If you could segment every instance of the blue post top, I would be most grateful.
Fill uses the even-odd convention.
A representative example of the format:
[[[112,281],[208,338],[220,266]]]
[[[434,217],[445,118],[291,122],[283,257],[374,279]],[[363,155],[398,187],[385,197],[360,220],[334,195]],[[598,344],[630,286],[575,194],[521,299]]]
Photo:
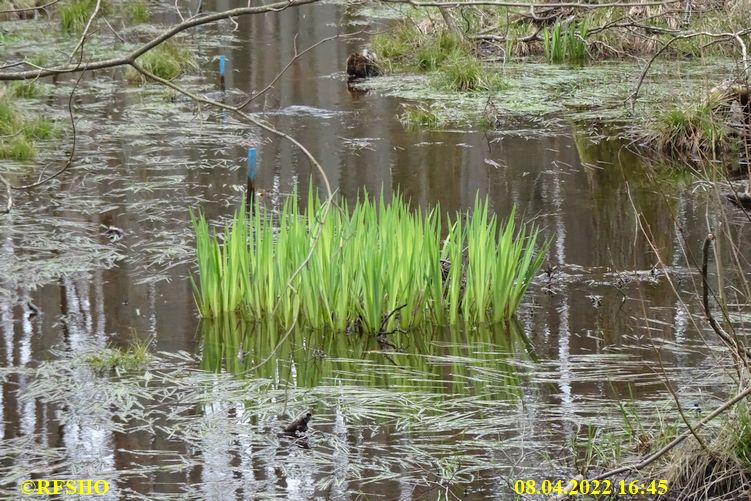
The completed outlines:
[[[224,77],[225,71],[225,56],[220,54],[219,59],[219,74]]]
[[[256,148],[248,148],[247,155],[247,176],[250,181],[255,181],[257,171],[256,166]]]

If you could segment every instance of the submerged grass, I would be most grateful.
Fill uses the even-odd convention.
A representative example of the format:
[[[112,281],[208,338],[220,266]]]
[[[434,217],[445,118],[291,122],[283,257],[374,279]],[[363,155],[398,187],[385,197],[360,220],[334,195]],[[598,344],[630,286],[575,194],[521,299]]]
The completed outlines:
[[[298,322],[312,327],[338,330],[355,329],[376,332],[428,323],[455,324],[462,320],[472,324],[509,319],[513,316],[527,287],[541,265],[547,244],[539,245],[539,231],[536,227],[516,226],[513,211],[505,225],[489,214],[487,201],[476,199],[473,211],[464,218],[459,214],[447,220],[449,232],[445,240],[441,239],[441,219],[438,208],[426,214],[411,212],[402,197],[397,196],[387,205],[382,196],[378,202],[359,200],[350,212],[345,202],[340,210],[331,210],[323,220],[319,219],[324,204],[310,191],[305,214],[300,216],[295,196],[286,201],[276,222],[256,204],[253,215],[247,219],[244,207],[237,211],[231,224],[225,229],[223,242],[211,232],[203,214],[194,219],[199,279],[194,285],[197,304],[202,317],[215,317],[238,310],[255,319],[273,319],[286,328]]]
[[[107,348],[100,352],[92,353],[83,358],[85,364],[97,371],[104,373],[113,371],[117,373],[133,371],[145,368],[151,357],[149,350],[149,344],[139,339],[132,340],[126,349],[116,348]]]
[[[404,106],[404,111],[399,117],[400,122],[407,128],[437,128],[443,125],[443,120],[441,116],[433,110],[431,106],[420,104]]]

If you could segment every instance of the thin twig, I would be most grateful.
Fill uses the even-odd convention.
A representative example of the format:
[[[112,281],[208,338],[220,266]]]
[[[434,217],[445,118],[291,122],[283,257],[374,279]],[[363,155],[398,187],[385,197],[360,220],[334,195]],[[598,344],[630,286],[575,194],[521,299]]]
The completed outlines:
[[[82,35],[74,49],[72,50],[70,55],[68,59],[68,65],[72,61],[76,53],[80,48],[83,55],[83,45],[87,36],[92,23],[99,11],[101,4],[101,0],[97,0],[94,8],[84,28]]]

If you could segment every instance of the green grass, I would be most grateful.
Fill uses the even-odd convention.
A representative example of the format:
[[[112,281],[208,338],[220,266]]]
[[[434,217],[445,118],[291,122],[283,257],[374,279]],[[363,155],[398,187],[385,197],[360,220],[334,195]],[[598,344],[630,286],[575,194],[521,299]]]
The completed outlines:
[[[67,34],[73,34],[81,32],[85,27],[96,5],[96,0],[74,0],[72,3],[64,5],[60,12],[62,31]],[[111,10],[108,1],[103,1],[100,5],[100,11],[98,15],[106,14]]]
[[[208,223],[202,214],[193,219],[199,279],[194,284],[196,301],[202,317],[217,317],[225,313],[240,312],[253,319],[275,320],[284,328],[296,324],[342,331],[357,326],[371,332],[398,327],[406,328],[426,323],[444,324],[497,322],[511,318],[542,261],[548,244],[540,244],[538,228],[515,225],[513,210],[505,224],[489,213],[487,201],[476,199],[473,210],[466,218],[459,214],[443,222],[438,207],[427,214],[410,211],[406,202],[398,195],[387,206],[382,196],[379,201],[359,200],[350,211],[345,202],[340,209],[330,208],[322,220],[323,204],[310,191],[304,216],[300,216],[296,196],[287,199],[276,221],[256,205],[253,216],[247,221],[244,207],[236,212],[232,223],[225,228],[223,241],[210,232]],[[311,258],[296,276],[292,276],[308,254],[315,235],[320,234]],[[394,315],[382,326],[385,316],[402,306],[399,315]],[[448,226],[449,234],[445,240],[441,238],[442,222]]]
[[[379,64],[383,65],[388,71],[393,71],[404,65],[414,52],[417,45],[420,34],[413,24],[405,22],[395,25],[389,32],[376,35],[372,38],[371,43],[374,51],[379,58]]]
[[[47,117],[36,117],[30,118],[21,114],[7,96],[0,99],[0,159],[12,159],[22,161],[31,160],[36,154],[35,141],[53,138],[59,136],[60,131]]]
[[[491,70],[483,67],[482,63],[474,57],[464,55],[459,53],[455,53],[444,62],[434,82],[438,88],[448,90],[460,92],[483,91],[495,91],[503,89],[507,86],[499,73],[495,73]]]
[[[48,58],[46,54],[40,52],[35,54],[30,57],[29,62],[34,65],[42,67],[46,66],[48,62]]]
[[[150,20],[151,14],[147,3],[141,0],[135,0],[125,4],[124,9],[125,15],[128,21],[132,24],[140,24],[148,22]]]
[[[427,38],[417,49],[414,54],[414,65],[417,70],[423,72],[429,72],[438,70],[447,59],[469,54],[468,47],[453,35],[446,31],[441,31],[437,35]]]
[[[564,62],[580,64],[585,62],[588,57],[587,46],[585,41],[588,33],[588,19],[584,18],[578,23],[570,22],[567,28],[564,32],[561,23],[557,23],[552,30],[545,28],[543,35],[543,43],[545,56],[548,61],[554,63],[562,63]]]
[[[404,126],[408,128],[430,128],[434,129],[443,125],[441,117],[437,113],[433,111],[431,107],[426,105],[419,104],[417,105],[404,105],[404,112],[400,115],[399,119]]]
[[[36,82],[32,80],[28,81],[23,81],[13,82],[10,87],[10,93],[13,97],[22,98],[31,98],[38,97],[41,93],[41,86]]]
[[[647,134],[649,141],[660,152],[676,157],[691,155],[711,156],[715,153],[727,147],[729,138],[727,132],[726,117],[718,103],[706,102],[696,105],[676,106],[667,110],[655,118],[652,128]]]
[[[173,80],[185,72],[188,66],[195,66],[189,49],[179,47],[174,41],[167,41],[144,54],[137,59],[138,64],[145,70],[158,76],[166,80]],[[140,80],[140,74],[129,67],[128,79],[132,81]]]
[[[21,161],[27,161],[33,159],[36,153],[33,143],[23,136],[17,136],[11,138],[7,141],[0,139],[0,158],[7,159],[11,159]]]
[[[56,127],[52,121],[45,117],[38,117],[33,119],[27,120],[23,124],[22,129],[23,133],[29,138],[36,140],[44,140],[59,137],[61,131]]]
[[[432,34],[424,35],[414,27],[414,24],[406,22],[398,25],[387,33],[376,35],[372,41],[373,48],[379,59],[379,63],[389,71],[433,72],[441,68],[445,61],[455,58],[471,56],[471,46],[447,31],[438,31]]]
[[[107,348],[99,352],[87,355],[84,359],[84,363],[93,369],[99,372],[127,372],[144,369],[147,365],[151,358],[148,349],[148,343],[137,339],[130,343],[127,349],[117,348]]]

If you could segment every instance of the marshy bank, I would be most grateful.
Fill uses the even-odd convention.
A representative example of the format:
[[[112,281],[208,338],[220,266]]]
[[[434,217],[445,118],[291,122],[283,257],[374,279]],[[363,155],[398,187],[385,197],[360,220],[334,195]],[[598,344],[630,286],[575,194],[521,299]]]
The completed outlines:
[[[321,163],[320,172],[298,148],[230,110],[173,96],[175,91],[147,79],[131,79],[123,66],[42,77],[36,97],[12,97],[26,119],[45,115],[60,134],[37,142],[35,159],[3,162],[1,177],[16,187],[43,179],[63,166],[73,144],[69,103],[76,123],[74,160],[63,172],[33,190],[13,190],[10,213],[0,215],[0,408],[0,492],[15,498],[22,480],[46,476],[107,479],[111,490],[106,499],[260,498],[281,499],[384,497],[388,499],[514,499],[516,480],[599,475],[613,465],[631,465],[687,429],[676,402],[692,426],[709,415],[743,383],[725,345],[707,323],[702,303],[700,260],[707,231],[716,233],[716,253],[708,254],[712,312],[743,342],[748,319],[744,266],[749,250],[742,244],[748,219],[728,210],[716,187],[698,178],[651,167],[591,126],[591,118],[622,118],[619,99],[607,100],[609,87],[631,89],[630,66],[612,61],[597,67],[609,77],[598,93],[587,94],[603,75],[544,62],[505,63],[518,77],[487,83],[465,93],[444,86],[429,110],[445,108],[459,118],[444,128],[405,128],[398,118],[415,100],[398,96],[400,83],[417,96],[433,76],[388,76],[369,79],[366,93],[347,87],[346,56],[373,44],[362,26],[387,26],[395,16],[391,7],[313,3],[260,14],[238,15],[185,30],[175,42],[191,56],[179,70],[161,76],[192,93],[222,97],[231,105],[265,89],[297,54],[346,28],[357,35],[330,39],[305,52],[261,97],[244,108],[252,119],[291,134]],[[295,193],[326,192],[326,183],[352,209],[365,192],[382,194],[387,207],[401,194],[411,214],[475,214],[475,200],[487,200],[488,217],[532,223],[551,247],[511,319],[497,323],[422,325],[384,335],[307,328],[235,314],[199,319],[190,278],[198,279],[192,214],[204,213],[209,229],[227,239],[226,227],[247,191],[247,148],[257,149],[257,175],[253,181],[259,214],[271,215],[269,232],[277,233],[284,204],[295,203]],[[170,25],[228,9],[224,2],[204,2],[204,13],[170,2],[150,3],[149,24],[135,23],[119,1],[97,14],[79,56],[86,62],[127,55]],[[694,441],[641,477],[668,478],[672,493],[691,500],[698,471],[715,471],[745,457],[742,406],[712,422],[723,426]],[[60,12],[51,9],[31,19],[0,23],[4,52],[24,65],[0,71],[0,75],[66,65],[83,32],[64,32]],[[520,87],[523,81],[550,81],[556,99],[535,97],[542,84],[496,104],[496,131],[486,132],[462,119],[465,109],[489,110],[487,93]],[[678,61],[651,69],[644,89],[703,87],[705,66],[685,66]],[[312,414],[304,448],[279,432],[306,411]],[[544,106],[537,112],[511,107],[523,97]],[[226,92],[221,92],[217,69],[224,55]],[[713,491],[737,496],[738,489],[719,486]]]
[[[501,2],[474,2],[467,6],[425,2],[413,4],[419,7],[402,13],[403,18],[372,39],[379,66],[390,75],[426,75],[417,82],[412,78],[402,85],[400,77],[388,83],[375,83],[376,89],[392,87],[392,94],[420,100],[419,110],[430,109],[434,117],[427,121],[424,113],[403,115],[406,122],[433,128],[454,123],[503,131],[509,113],[552,114],[561,108],[575,121],[583,115],[604,120],[618,127],[617,135],[633,143],[635,149],[684,160],[748,157],[750,113],[748,97],[749,64],[747,46],[751,30],[744,12],[749,4],[745,0],[695,5],[679,1],[653,5],[547,5],[527,11]],[[679,76],[695,73],[700,80],[670,87],[664,84],[664,75]],[[445,90],[475,93],[474,104],[471,96],[450,96],[449,101],[466,101],[459,114],[445,99]],[[613,64],[617,73],[613,80]]]

